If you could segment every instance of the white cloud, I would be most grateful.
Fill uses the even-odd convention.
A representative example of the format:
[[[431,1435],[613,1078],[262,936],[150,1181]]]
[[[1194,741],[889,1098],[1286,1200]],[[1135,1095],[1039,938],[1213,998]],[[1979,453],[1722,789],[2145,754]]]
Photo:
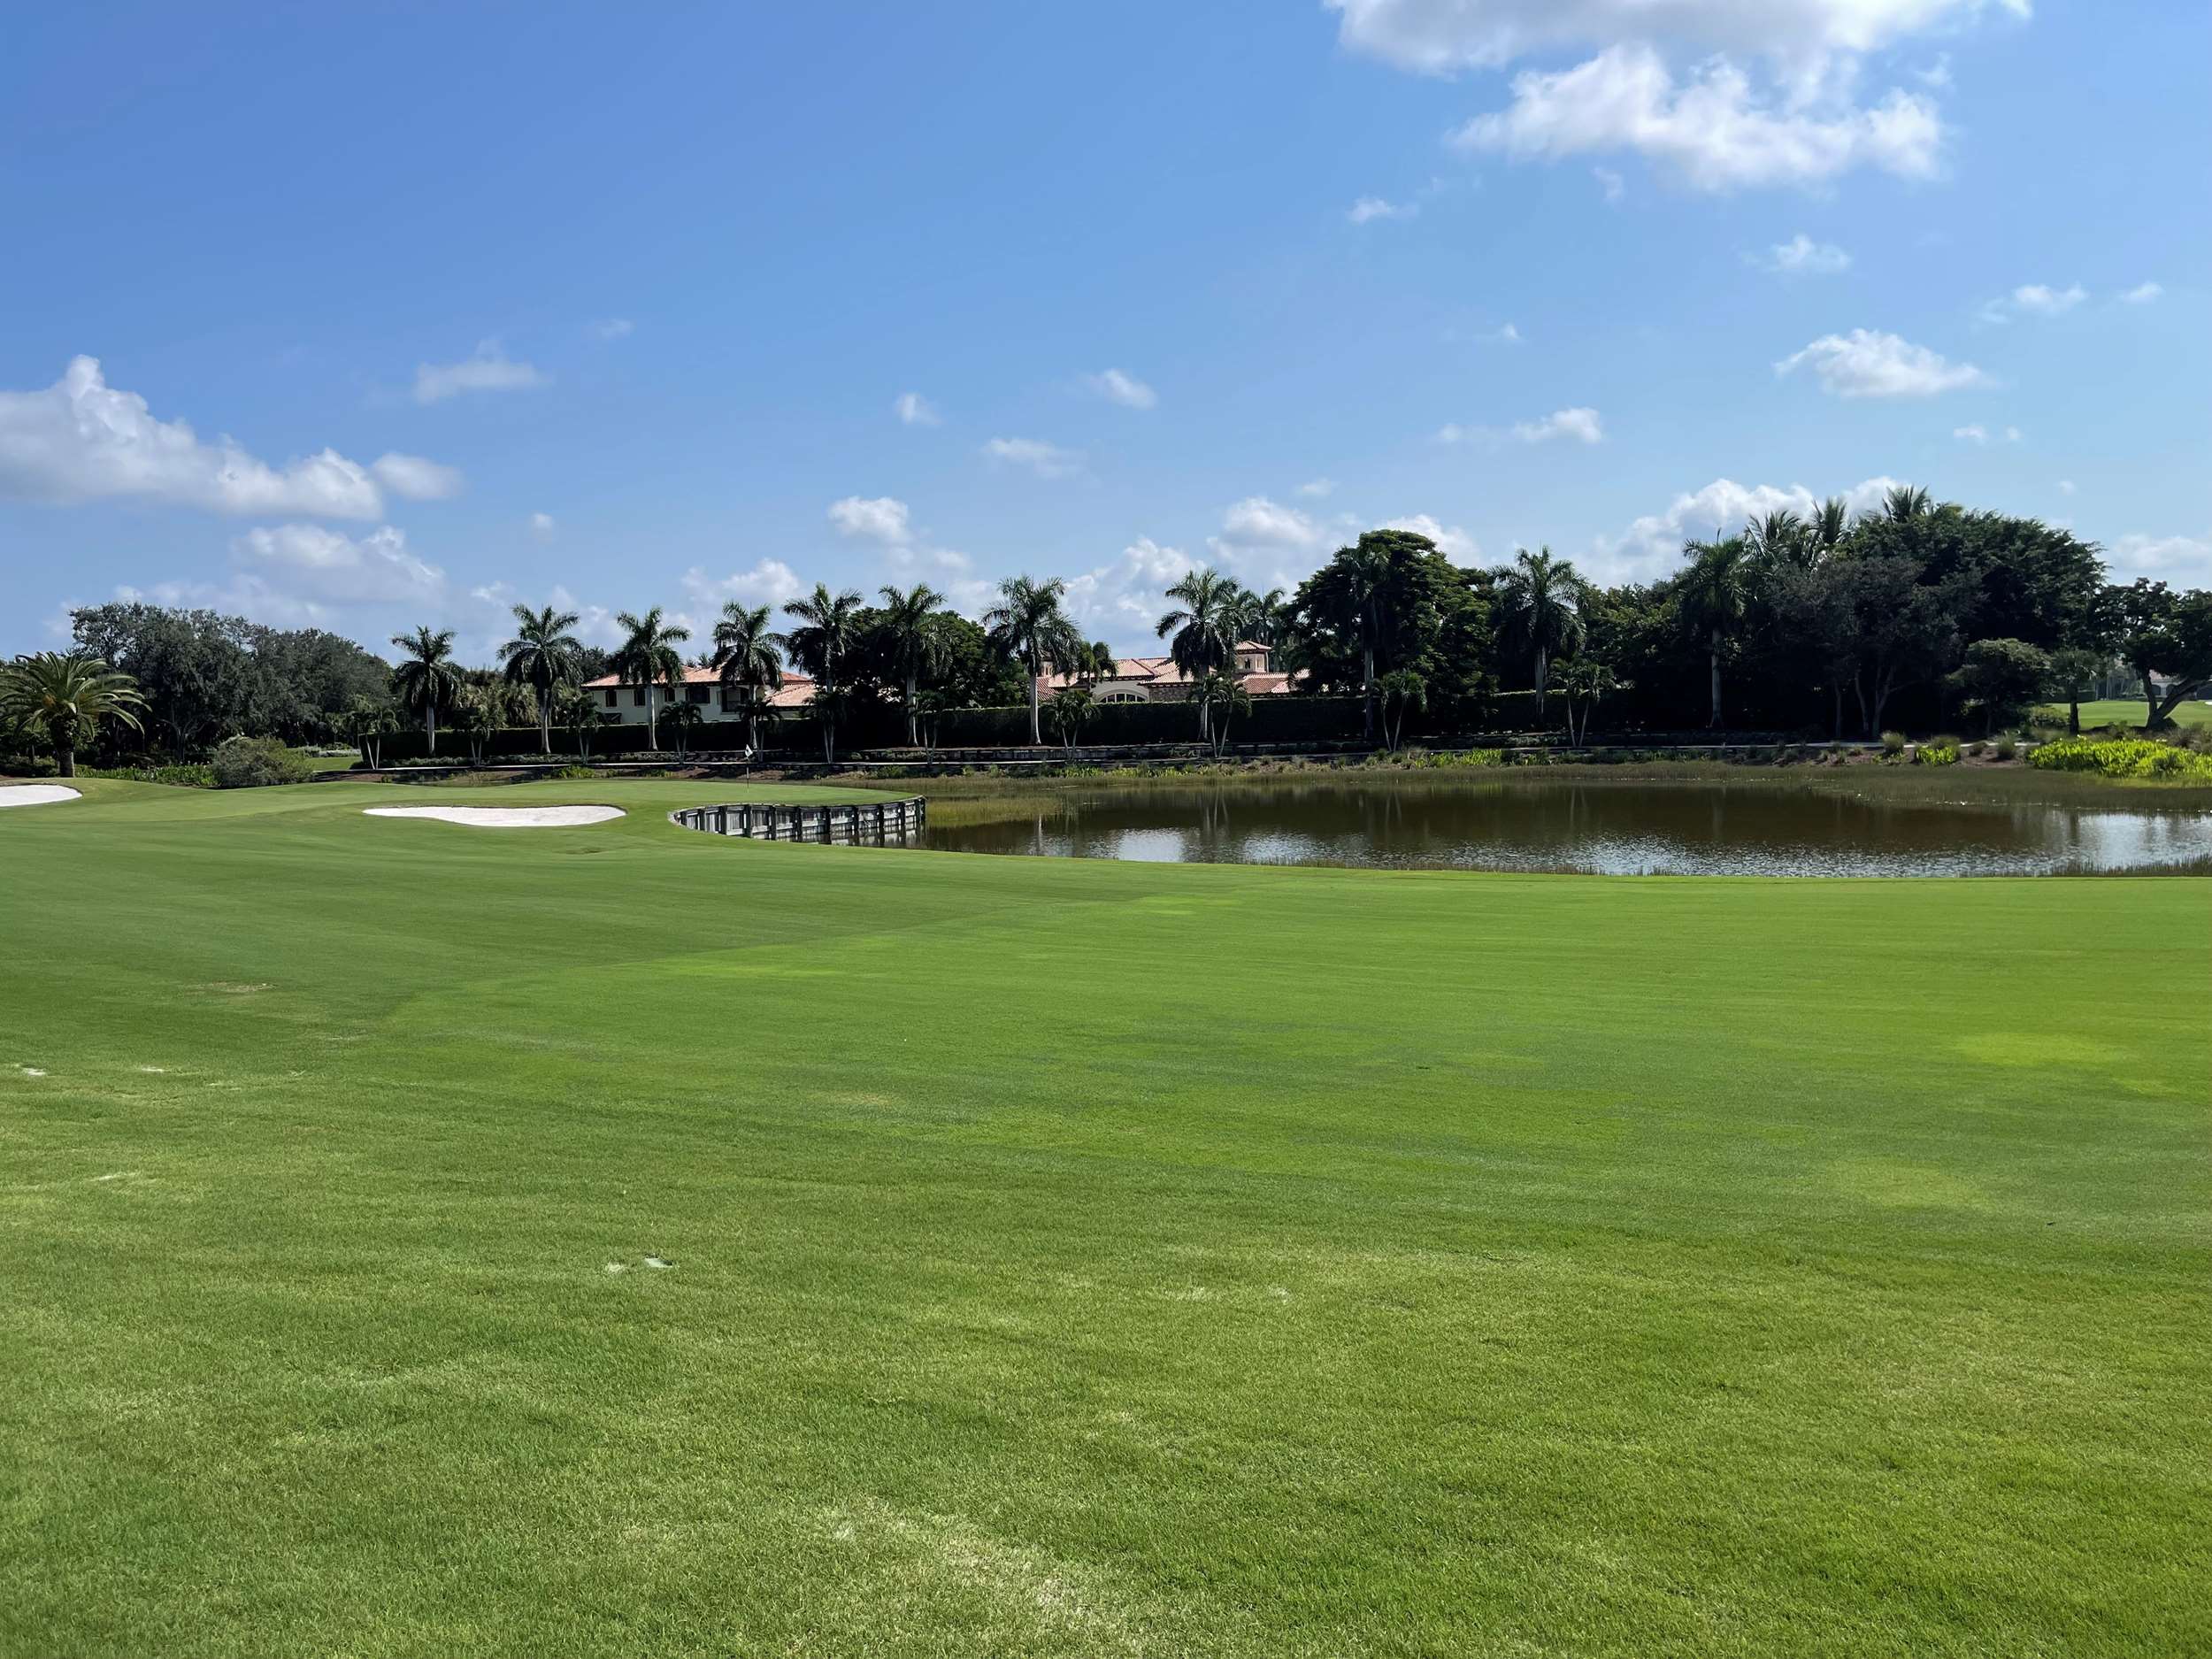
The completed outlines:
[[[1297,485],[1295,493],[1302,497],[1317,500],[1325,499],[1333,493],[1336,488],[1334,480],[1323,476]]]
[[[2058,480],[2058,488],[2062,494],[2070,496],[2077,493],[2078,487],[2074,480],[2068,479]]]
[[[2193,588],[2212,584],[2212,530],[2203,536],[2128,534],[2119,537],[2104,549],[2115,579],[2125,582],[2141,575]]]
[[[1972,424],[1954,428],[1952,435],[1956,439],[1978,444],[1987,444],[1989,434],[1985,428],[1978,424]]]
[[[1848,268],[1853,262],[1850,254],[1837,245],[1816,242],[1805,233],[1800,232],[1789,242],[1773,245],[1764,256],[1754,257],[1754,263],[1774,273],[1786,276],[1836,274]]]
[[[1068,580],[1065,609],[1087,634],[1104,634],[1119,650],[1159,652],[1153,625],[1166,606],[1164,590],[1194,567],[1197,562],[1180,549],[1162,545],[1148,538],[1141,538],[1124,549],[1119,558]]]
[[[2164,291],[2162,285],[2154,280],[2147,280],[2124,293],[2119,296],[2123,303],[2136,305],[2153,303],[2163,296]]]
[[[902,423],[910,426],[936,426],[941,423],[941,412],[918,392],[909,391],[901,394],[894,402],[895,413]]]
[[[1374,221],[1408,219],[1417,217],[1421,208],[1417,203],[1397,204],[1377,196],[1363,196],[1356,201],[1347,211],[1347,218],[1353,225],[1363,225]]]
[[[444,500],[460,493],[465,484],[460,470],[421,457],[389,451],[371,465],[370,471],[376,480],[395,495],[411,500]]]
[[[554,515],[542,511],[535,511],[531,514],[528,520],[533,534],[541,540],[549,539],[556,533],[557,524]]]
[[[444,572],[408,551],[404,532],[387,525],[356,539],[323,526],[293,523],[250,530],[233,542],[233,551],[242,567],[266,582],[273,591],[307,601],[339,604],[412,601],[434,603],[443,596]]]
[[[1041,440],[994,438],[984,444],[982,452],[992,462],[1022,467],[1046,480],[1069,478],[1081,472],[1083,455]]]
[[[534,388],[549,383],[549,378],[531,364],[507,358],[496,340],[480,342],[471,357],[447,365],[419,365],[412,393],[417,402],[427,404],[465,393]]]
[[[1741,51],[1793,60],[1832,53],[1865,53],[1919,33],[1970,20],[1987,9],[2029,16],[2029,0],[1324,0],[1340,15],[1340,37],[1344,46],[1411,71],[1437,74],[1501,65],[1532,52],[1608,43],[1622,38],[1665,37],[1709,50]]]
[[[1157,403],[1156,395],[1151,387],[1117,368],[1109,368],[1100,373],[1085,376],[1085,384],[1094,393],[1110,402],[1135,410],[1151,410]]]
[[[2013,426],[2008,426],[2004,432],[2005,442],[2016,443],[2022,442],[2024,434],[2019,427]]]
[[[748,569],[713,578],[701,566],[692,565],[681,577],[681,586],[694,602],[711,611],[718,611],[723,603],[733,600],[750,605],[779,606],[800,595],[807,588],[794,570],[782,560],[764,557]]]
[[[1386,520],[1379,528],[1411,532],[1426,537],[1455,565],[1470,567],[1479,562],[1480,556],[1479,545],[1474,537],[1460,526],[1446,526],[1431,515],[1418,514]]]
[[[1592,174],[1600,186],[1603,200],[1609,204],[1618,204],[1625,196],[1625,180],[1617,171],[1602,166],[1593,166]]]
[[[1721,478],[1695,491],[1678,494],[1665,511],[1637,518],[1618,537],[1599,537],[1586,572],[1607,580],[1649,580],[1678,563],[1685,539],[1732,534],[1752,518],[1786,510],[1809,519],[1817,510],[1819,500],[1803,485],[1746,487]],[[1841,493],[1855,513],[1877,507],[1898,480],[1885,475],[1868,479]]]
[[[1985,303],[1978,313],[1983,322],[2002,325],[2021,315],[2053,317],[2065,314],[2087,300],[2087,291],[2078,283],[2062,289],[2042,284],[2025,284]]]
[[[1939,53],[1933,61],[1912,70],[1913,78],[1932,89],[1940,90],[1950,88],[1954,80],[1949,52]]]
[[[0,392],[0,495],[65,504],[103,499],[141,499],[236,514],[298,514],[365,519],[381,516],[383,492],[369,470],[328,449],[278,468],[260,460],[227,437],[204,444],[186,422],[154,419],[143,396],[107,386],[97,359],[80,355],[51,387],[32,392]]]
[[[1952,363],[1931,349],[1908,342],[1894,334],[1859,328],[1846,335],[1830,334],[1774,365],[1778,375],[1788,375],[1809,364],[1825,390],[1844,398],[1930,396],[1951,390],[1990,384],[1988,377],[1974,365]]]
[[[1540,419],[1517,421],[1511,430],[1515,438],[1525,443],[1539,443],[1565,437],[1586,444],[1596,444],[1603,439],[1601,419],[1598,410],[1580,406],[1559,410]]]
[[[1235,503],[1225,513],[1221,540],[1231,546],[1307,549],[1318,545],[1325,533],[1308,514],[1300,510],[1275,503],[1265,495],[1254,495]]]
[[[558,611],[577,612],[580,621],[572,631],[587,643],[610,648],[621,644],[625,632],[615,620],[615,611],[608,607],[581,602],[565,586],[557,584],[548,595],[548,603]],[[477,596],[486,597],[503,588],[503,584],[494,584],[492,588],[480,591]]]
[[[905,546],[912,537],[908,504],[893,497],[870,498],[849,496],[833,503],[826,512],[831,522],[843,535],[873,541],[889,547]]]
[[[1558,72],[1525,71],[1514,77],[1509,108],[1474,118],[1453,136],[1460,148],[1519,159],[1549,159],[1631,150],[1641,153],[1700,189],[1717,191],[1762,186],[1822,183],[1858,166],[1872,166],[1906,178],[1928,178],[1937,170],[1942,128],[1933,104],[1921,96],[1893,89],[1880,103],[1863,108],[1761,95],[1740,69],[1723,59],[1709,60],[1679,82],[1654,48],[1631,42],[1609,47],[1581,65]]]
[[[610,342],[618,341],[630,336],[634,331],[634,323],[627,318],[608,318],[592,324],[592,333],[602,341]]]

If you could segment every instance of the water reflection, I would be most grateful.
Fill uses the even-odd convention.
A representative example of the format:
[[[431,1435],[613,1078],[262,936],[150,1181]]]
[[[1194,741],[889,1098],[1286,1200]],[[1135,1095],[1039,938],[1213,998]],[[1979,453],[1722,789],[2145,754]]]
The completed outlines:
[[[1890,876],[2212,870],[2212,812],[2154,807],[1902,802],[1801,790],[1690,784],[1644,785],[1531,781],[1459,788],[1408,788],[1384,782],[1243,784],[1223,787],[1082,792],[986,822],[931,821],[922,844],[941,849],[1161,862],[1346,864],[1380,867],[1589,872],[1594,873]]]

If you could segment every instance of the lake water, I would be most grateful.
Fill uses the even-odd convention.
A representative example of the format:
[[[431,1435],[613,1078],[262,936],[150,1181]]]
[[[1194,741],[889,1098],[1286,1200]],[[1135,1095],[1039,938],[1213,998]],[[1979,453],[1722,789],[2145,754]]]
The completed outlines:
[[[933,810],[921,845],[964,852],[1133,860],[1645,874],[1878,876],[2212,872],[2212,812],[2139,804],[2084,806],[1899,799],[1789,787],[1519,780],[1507,782],[1270,781],[1223,786],[1087,790],[1019,803],[949,802]]]

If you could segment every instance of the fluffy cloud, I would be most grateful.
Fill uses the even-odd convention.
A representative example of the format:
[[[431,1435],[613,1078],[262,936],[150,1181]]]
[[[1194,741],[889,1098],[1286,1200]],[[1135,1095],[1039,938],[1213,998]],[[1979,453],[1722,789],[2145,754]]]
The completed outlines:
[[[1955,439],[1984,446],[1991,441],[1993,434],[1982,425],[1977,423],[1954,427],[1952,434]],[[2008,426],[2002,429],[2001,437],[2005,442],[2016,443],[2022,441],[2023,434],[2017,426]]]
[[[833,503],[826,513],[833,525],[844,535],[876,541],[887,547],[905,546],[912,538],[908,504],[893,497],[864,498],[850,496]]]
[[[1937,170],[1942,127],[1933,105],[1925,97],[1895,89],[1871,107],[1809,105],[1760,94],[1743,72],[1724,60],[1709,60],[1679,81],[1653,48],[1633,43],[1609,47],[1581,65],[1558,72],[1528,71],[1515,76],[1509,108],[1477,117],[1458,130],[1454,142],[1465,150],[1522,159],[1549,159],[1631,150],[1642,153],[1697,188],[1715,191],[1786,184],[1816,184],[1864,165],[1909,178],[1928,177]]]
[[[233,542],[233,551],[241,567],[268,584],[272,589],[310,602],[348,604],[403,601],[435,602],[444,595],[445,574],[408,550],[404,532],[388,525],[356,539],[323,526],[293,523],[250,530]]]
[[[1426,537],[1455,565],[1471,567],[1480,559],[1480,549],[1475,537],[1459,526],[1446,526],[1431,515],[1420,514],[1386,520],[1379,528],[1411,532]]]
[[[1419,204],[1396,204],[1377,196],[1362,196],[1346,211],[1348,221],[1356,226],[1379,220],[1408,219],[1418,216]]]
[[[1097,396],[1125,407],[1139,410],[1151,410],[1157,403],[1156,395],[1151,387],[1117,368],[1110,368],[1084,377],[1086,386]]]
[[[107,386],[96,358],[73,357],[58,382],[40,391],[0,393],[0,494],[64,504],[116,497],[142,499],[235,514],[292,514],[364,519],[380,517],[383,510],[382,488],[371,471],[329,449],[276,468],[226,438],[204,444],[186,422],[154,419],[143,396]],[[411,457],[388,456],[382,463],[400,463],[402,471],[432,467],[438,475],[458,475]]]
[[[1324,499],[1332,495],[1336,488],[1334,480],[1323,476],[1297,485],[1295,493],[1302,497],[1310,499]]]
[[[982,453],[995,463],[1021,467],[1043,479],[1050,480],[1073,477],[1082,471],[1083,455],[1041,440],[995,438],[984,444]]]
[[[2212,584],[2212,530],[2201,536],[2131,534],[2121,536],[2104,549],[2115,579],[2125,582],[2142,576],[2193,588]]]
[[[941,424],[941,418],[938,411],[919,392],[909,391],[902,394],[895,400],[894,410],[898,420],[909,426],[935,426]]]
[[[1306,513],[1297,509],[1279,504],[1266,496],[1254,495],[1235,503],[1225,513],[1220,541],[1235,547],[1308,549],[1318,546],[1326,533]]]
[[[1153,626],[1166,605],[1163,591],[1194,567],[1197,563],[1181,549],[1141,538],[1124,549],[1119,558],[1068,580],[1064,608],[1086,634],[1105,635],[1118,649],[1133,652],[1156,638]]]
[[[2124,292],[2119,296],[2123,303],[2134,305],[2153,303],[2163,296],[2164,291],[2162,285],[2154,280],[2147,280]]]
[[[723,603],[734,601],[755,606],[763,605],[779,606],[798,596],[807,589],[795,571],[782,560],[764,557],[748,569],[717,577],[710,575],[702,566],[693,565],[684,573],[680,582],[687,595],[696,603],[710,611],[718,611]]]
[[[410,500],[444,500],[460,493],[464,484],[463,475],[457,469],[420,457],[389,451],[372,464],[370,470],[376,480],[394,495]]]
[[[2042,284],[2026,284],[2016,288],[2008,294],[1986,302],[1979,311],[1983,321],[2001,325],[2020,315],[2051,317],[2062,315],[2081,304],[2089,297],[2085,289],[2078,283],[2062,289]]]
[[[466,393],[535,388],[549,383],[549,378],[531,364],[507,358],[496,340],[481,341],[472,357],[457,363],[441,365],[424,364],[418,365],[413,394],[417,402],[428,404]]]
[[[1620,536],[1598,538],[1586,573],[1609,581],[1652,579],[1678,563],[1685,539],[1732,533],[1753,518],[1785,510],[1809,518],[1818,507],[1818,499],[1802,485],[1746,487],[1721,478],[1695,491],[1678,494],[1666,511],[1637,518]],[[1886,475],[1866,480],[1841,493],[1855,512],[1875,509],[1899,481]]]
[[[1756,257],[1754,262],[1773,273],[1786,276],[1836,274],[1850,267],[1852,257],[1839,246],[1816,242],[1802,231],[1786,242],[1773,245],[1765,255]]]
[[[1512,429],[1514,437],[1524,443],[1539,443],[1563,438],[1592,445],[1602,441],[1603,434],[1600,412],[1589,407],[1574,407],[1557,411],[1540,419],[1517,422]]]
[[[1324,0],[1341,15],[1340,39],[1347,47],[1407,69],[1437,74],[1500,65],[1532,52],[1608,43],[1624,38],[1669,38],[1711,50],[1740,51],[1789,59],[1870,51],[1916,33],[1963,21],[1992,8],[2027,17],[2030,0]]]
[[[1860,328],[1847,334],[1825,335],[1774,365],[1778,375],[1788,375],[1809,364],[1826,391],[1846,398],[1925,397],[1956,389],[1989,384],[1988,376],[1971,364],[1954,364],[1930,349],[1909,342],[1897,335]]]
[[[556,519],[551,514],[542,511],[535,511],[531,514],[528,522],[533,534],[541,540],[549,539],[554,534],[557,528]]]

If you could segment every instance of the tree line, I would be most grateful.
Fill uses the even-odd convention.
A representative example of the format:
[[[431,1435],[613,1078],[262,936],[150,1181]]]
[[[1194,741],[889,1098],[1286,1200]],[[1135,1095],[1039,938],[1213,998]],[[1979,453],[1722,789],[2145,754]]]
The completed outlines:
[[[1530,692],[1537,723],[1582,739],[1601,706],[1609,730],[1750,729],[1874,736],[1893,722],[1931,729],[1969,718],[1991,730],[2048,698],[2078,704],[2125,684],[2140,692],[2153,729],[2212,681],[2212,594],[2147,580],[2109,583],[2098,547],[2039,521],[1933,502],[1925,490],[1901,487],[1863,515],[1832,498],[1808,517],[1775,511],[1731,534],[1686,542],[1681,568],[1656,582],[1602,586],[1544,548],[1494,568],[1455,566],[1430,539],[1403,529],[1364,532],[1291,590],[1256,594],[1223,572],[1196,568],[1166,589],[1156,632],[1190,682],[1195,734],[1220,748],[1250,698],[1237,646],[1264,644],[1296,693],[1358,698],[1364,738],[1394,749],[1415,711],[1451,730],[1489,729],[1502,692]],[[646,688],[652,743],[670,722],[680,745],[703,716],[680,691],[689,670],[710,670],[756,749],[788,669],[814,681],[808,713],[833,759],[838,731],[865,708],[896,709],[910,744],[926,741],[944,710],[1026,704],[1031,741],[1076,740],[1116,657],[1070,618],[1063,580],[1009,577],[979,619],[960,616],[927,584],[862,593],[822,586],[780,608],[727,603],[701,640],[658,608],[618,616],[622,640],[611,650],[581,641],[575,611],[520,606],[492,665],[459,664],[452,630],[423,626],[394,638],[396,666],[328,632],[278,630],[211,612],[116,603],[73,611],[76,659],[128,682],[143,738],[181,758],[240,732],[309,742],[345,736],[369,749],[403,721],[420,726],[434,752],[441,726],[480,734],[534,725],[547,753],[559,727],[585,749],[604,711],[581,686],[610,672]],[[20,692],[0,718],[36,721]],[[1067,682],[1047,699],[1039,682],[1054,673]]]

